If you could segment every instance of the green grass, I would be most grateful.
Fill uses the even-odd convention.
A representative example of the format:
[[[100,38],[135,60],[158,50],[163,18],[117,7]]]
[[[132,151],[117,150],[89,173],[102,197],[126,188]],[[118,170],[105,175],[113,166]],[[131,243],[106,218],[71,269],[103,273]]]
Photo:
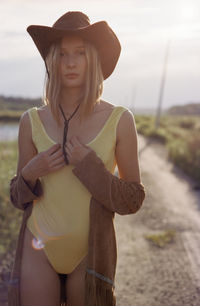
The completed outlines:
[[[152,243],[155,246],[162,248],[166,246],[168,244],[174,241],[175,236],[176,232],[176,231],[172,229],[169,229],[162,232],[156,234],[152,234],[144,235],[145,239],[146,239]]]
[[[135,115],[135,119],[136,123],[137,131],[145,136],[154,138],[167,146],[169,159],[176,165],[179,167],[187,174],[198,182],[200,182],[200,118],[197,116],[169,116],[165,115],[161,117],[160,126],[156,130],[155,125],[155,116],[143,116]]]
[[[0,161],[1,159],[0,168],[0,261],[3,259],[7,252],[12,251],[16,244],[16,242],[19,232],[21,221],[22,216],[22,212],[14,207],[10,202],[9,193],[9,184],[10,180],[16,172],[17,160],[17,141],[12,142],[0,142]]]
[[[19,121],[21,116],[24,111],[25,110],[21,111],[23,110],[18,111],[8,110],[0,110],[0,121],[6,122],[10,122],[15,121],[13,122]]]

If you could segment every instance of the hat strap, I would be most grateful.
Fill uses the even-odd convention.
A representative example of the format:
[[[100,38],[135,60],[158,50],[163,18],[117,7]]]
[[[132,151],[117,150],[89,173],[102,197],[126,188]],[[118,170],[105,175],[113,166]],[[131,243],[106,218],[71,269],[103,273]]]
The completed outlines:
[[[63,141],[62,149],[63,151],[64,157],[66,164],[70,164],[69,163],[67,156],[67,153],[65,149],[65,145],[67,141],[67,137],[68,127],[69,122],[73,116],[74,116],[78,109],[81,103],[76,107],[76,109],[75,110],[69,118],[69,119],[66,118],[63,110],[60,104],[59,103],[59,107],[63,116],[64,120],[64,126]]]

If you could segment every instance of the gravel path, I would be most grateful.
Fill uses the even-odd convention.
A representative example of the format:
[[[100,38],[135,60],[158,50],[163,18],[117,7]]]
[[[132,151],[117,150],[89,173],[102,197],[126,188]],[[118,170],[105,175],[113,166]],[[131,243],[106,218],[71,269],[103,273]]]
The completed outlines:
[[[146,192],[146,197],[142,208],[136,214],[125,216],[115,215],[115,225],[118,249],[118,258],[116,276],[116,288],[117,306],[200,306],[200,212],[200,193],[194,190],[195,184],[184,175],[167,160],[167,150],[161,145],[154,141],[149,141],[139,134],[138,138],[139,146],[139,157],[142,181],[145,186]],[[163,233],[170,229],[175,231],[174,239],[163,247],[158,247],[144,237],[146,235]]]

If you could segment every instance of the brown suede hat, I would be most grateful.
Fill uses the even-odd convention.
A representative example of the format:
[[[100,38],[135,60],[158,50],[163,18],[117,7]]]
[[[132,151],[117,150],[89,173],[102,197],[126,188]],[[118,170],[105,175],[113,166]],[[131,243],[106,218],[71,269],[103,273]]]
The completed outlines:
[[[48,53],[50,47],[52,43],[60,39],[64,36],[68,34],[75,34],[88,41],[94,44],[99,54],[103,73],[104,79],[108,78],[114,70],[118,60],[121,50],[121,46],[119,40],[115,34],[109,26],[106,21],[102,21],[91,24],[88,16],[83,13],[79,11],[69,11],[63,15],[54,23],[52,27],[45,26],[39,25],[31,25],[27,27],[27,32],[29,33],[37,47],[44,61]]]

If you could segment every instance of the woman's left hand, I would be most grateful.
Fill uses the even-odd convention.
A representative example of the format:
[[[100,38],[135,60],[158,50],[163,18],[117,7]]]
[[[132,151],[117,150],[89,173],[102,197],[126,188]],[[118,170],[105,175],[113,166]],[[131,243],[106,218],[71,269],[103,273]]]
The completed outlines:
[[[80,142],[78,136],[72,136],[70,140],[66,142],[65,148],[67,155],[67,159],[68,157],[69,164],[73,164],[74,166],[86,156],[92,149],[88,146]]]

